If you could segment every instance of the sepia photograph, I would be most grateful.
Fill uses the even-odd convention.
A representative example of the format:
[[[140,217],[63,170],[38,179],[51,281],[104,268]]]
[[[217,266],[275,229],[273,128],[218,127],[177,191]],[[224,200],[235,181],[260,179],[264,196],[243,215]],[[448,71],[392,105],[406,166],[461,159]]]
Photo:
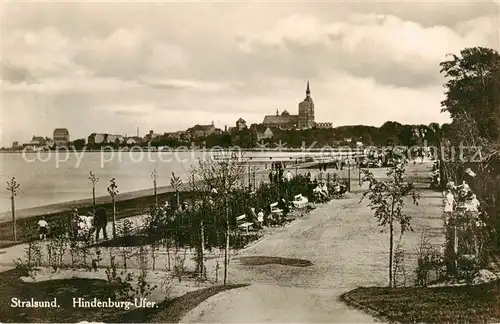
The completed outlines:
[[[4,187],[0,192],[0,323],[500,323],[500,3],[495,1],[407,1],[235,0],[231,1],[7,0],[0,2],[0,179]]]

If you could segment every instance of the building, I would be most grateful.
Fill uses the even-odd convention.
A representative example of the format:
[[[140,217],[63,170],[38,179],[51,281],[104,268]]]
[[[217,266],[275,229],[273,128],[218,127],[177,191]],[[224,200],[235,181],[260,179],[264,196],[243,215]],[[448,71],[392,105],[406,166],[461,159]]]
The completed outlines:
[[[65,128],[56,128],[53,133],[53,140],[55,145],[58,146],[68,146],[70,139],[69,131]]]
[[[124,136],[120,135],[116,135],[108,134],[107,135],[105,142],[106,140],[106,143],[113,144],[120,144],[124,143]]]
[[[286,109],[280,116],[278,109],[275,116],[269,115],[265,116],[262,124],[266,127],[273,127],[281,129],[294,129],[298,128],[298,115],[290,115]]]
[[[136,136],[132,137],[124,138],[124,143],[127,145],[135,145],[140,144],[142,143],[142,139],[140,137]]]
[[[92,134],[88,136],[87,143],[88,146],[91,146],[103,144],[105,143],[106,135],[107,134],[97,133],[92,133]]]
[[[298,126],[299,129],[306,129],[314,127],[314,103],[310,95],[310,89],[309,82],[308,80],[306,91],[306,97],[303,101],[299,103]]]
[[[240,131],[247,128],[246,121],[241,118],[239,118],[236,122],[236,129]]]
[[[187,129],[186,133],[188,133],[192,139],[194,139],[202,137],[206,137],[210,135],[216,134],[220,134],[223,132],[219,129],[215,128],[213,121],[210,125],[198,125],[198,124],[191,128]]]
[[[185,131],[176,131],[178,132],[165,133],[166,137],[169,139],[181,140],[185,140],[188,136]]]
[[[257,142],[258,141],[262,141],[260,140],[268,139],[272,138],[274,134],[273,133],[269,127],[265,127],[267,128],[265,130],[261,132],[257,130],[256,133]]]
[[[151,129],[148,134],[145,135],[144,140],[144,141],[149,142],[156,138],[161,138],[163,135],[164,134],[160,134],[154,133],[153,129],[152,131]]]
[[[47,147],[47,142],[46,138],[39,136],[33,136],[31,141],[28,143],[23,145],[24,148],[27,148],[31,150],[41,150]]]
[[[314,125],[315,128],[326,129],[331,129],[333,126],[334,125],[330,122],[316,122]]]
[[[286,110],[280,115],[277,109],[276,115],[269,115],[265,116],[262,124],[267,127],[274,127],[282,129],[306,129],[314,127],[315,124],[314,119],[314,103],[310,95],[311,91],[310,90],[309,82],[308,80],[306,91],[306,97],[303,101],[299,103],[298,111],[298,115],[292,115]]]
[[[87,145],[91,147],[91,146],[107,144],[121,144],[125,142],[125,140],[124,136],[120,135],[116,135],[103,133],[93,133],[88,137],[87,141]]]

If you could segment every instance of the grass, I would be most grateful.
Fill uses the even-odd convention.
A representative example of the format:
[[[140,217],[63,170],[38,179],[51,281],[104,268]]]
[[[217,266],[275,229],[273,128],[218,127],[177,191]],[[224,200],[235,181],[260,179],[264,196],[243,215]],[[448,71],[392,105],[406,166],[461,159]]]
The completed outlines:
[[[314,265],[311,261],[307,260],[291,258],[274,257],[264,256],[252,256],[250,257],[242,257],[238,258],[242,265],[255,266],[274,264],[299,267],[306,267]]]
[[[102,308],[72,308],[72,298],[75,297],[105,299],[112,296],[113,288],[107,282],[102,280],[82,279],[74,279],[54,280],[32,283],[26,283],[19,279],[20,273],[16,270],[10,270],[0,274],[0,317],[3,322],[75,322],[83,320],[94,321],[101,321],[113,318],[119,310]],[[61,308],[10,308],[10,301],[14,296],[22,300],[29,300],[34,297],[34,300],[50,300],[56,297]]]
[[[366,307],[377,312],[379,316],[389,320],[404,323],[484,323],[498,322],[500,318],[500,281],[474,286],[448,287],[424,288],[417,287],[392,289],[378,287],[358,288],[344,294],[341,298],[348,303],[361,305],[362,308]]]
[[[150,308],[127,310],[115,308],[72,308],[72,297],[80,297],[91,300],[95,298],[105,300],[113,295],[114,287],[105,280],[91,279],[67,279],[53,280],[31,283],[23,282],[20,278],[20,272],[16,269],[0,273],[0,319],[4,322],[16,322],[20,323],[37,322],[41,323],[54,322],[68,322],[91,321],[115,323],[120,322],[160,322],[177,323],[190,311],[206,299],[222,291],[242,287],[246,285],[233,285],[217,286],[191,292],[181,297],[159,303],[157,308]],[[10,301],[14,296],[22,300],[51,300],[56,296],[60,308],[19,308],[15,309],[10,307]]]

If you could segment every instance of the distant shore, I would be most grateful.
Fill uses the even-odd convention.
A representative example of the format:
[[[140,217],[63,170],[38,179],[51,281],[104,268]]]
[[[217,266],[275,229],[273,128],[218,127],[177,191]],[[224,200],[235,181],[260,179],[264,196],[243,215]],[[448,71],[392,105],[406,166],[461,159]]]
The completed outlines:
[[[262,147],[239,149],[235,147],[227,148],[223,148],[223,151],[227,151],[256,152],[321,152],[335,150],[364,150],[364,148],[358,148],[345,146],[333,147],[326,146],[322,147],[286,147],[272,148]],[[207,148],[190,147],[185,149],[173,148],[159,149],[147,147],[140,147],[138,146],[133,148],[137,152],[139,148],[143,151],[166,152],[164,153],[173,152],[201,152],[214,151],[212,152],[222,151],[219,147]],[[55,152],[58,150],[42,150],[38,151],[28,150],[1,150],[0,154],[11,153],[32,153]],[[88,150],[86,149],[70,149],[71,152],[80,152],[95,153],[108,152],[107,150],[95,149]],[[130,151],[130,149],[118,148],[118,151],[126,152]]]
[[[45,215],[47,216],[52,214],[68,212],[74,207],[79,209],[88,207],[93,205],[92,197],[88,198],[61,202],[45,205],[21,209],[16,209],[16,219],[18,220]],[[116,197],[117,202],[129,201],[141,198],[154,197],[154,188],[147,188],[149,189],[144,189],[120,193]],[[168,195],[176,191],[172,186],[162,186],[157,188],[157,196],[158,194],[164,201]],[[107,205],[111,204],[111,197],[108,195],[96,197],[96,205]],[[0,213],[0,224],[5,223],[10,223],[12,215],[10,211]],[[261,170],[256,172],[256,179],[257,183],[266,179],[268,170]],[[179,189],[180,192],[185,192],[189,190],[189,184],[183,184]],[[305,163],[301,168],[308,167]]]

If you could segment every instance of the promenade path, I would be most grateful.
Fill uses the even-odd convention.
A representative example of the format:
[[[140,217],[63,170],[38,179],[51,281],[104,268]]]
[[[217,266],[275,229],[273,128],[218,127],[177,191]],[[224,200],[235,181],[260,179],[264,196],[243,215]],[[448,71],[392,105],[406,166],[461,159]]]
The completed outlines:
[[[257,266],[243,265],[235,256],[228,276],[232,283],[252,283],[247,287],[228,291],[209,298],[185,316],[182,323],[261,323],[265,322],[274,323],[349,323],[367,323],[376,321],[371,316],[347,306],[338,299],[341,294],[359,286],[386,286],[388,279],[388,257],[389,237],[387,231],[382,233],[365,202],[359,204],[361,193],[357,193],[344,200],[336,200],[319,208],[295,223],[240,253],[239,256],[268,256],[305,259],[314,263],[309,267],[295,267],[283,265],[261,265]],[[431,241],[438,245],[443,242],[441,213],[442,199],[440,193],[424,190],[418,207],[409,203],[405,209],[413,218],[414,233],[406,233],[402,241],[407,254],[406,266],[409,271],[413,271],[415,263],[415,250],[419,243],[422,229],[426,229]],[[416,165],[411,172],[425,171],[422,166]],[[413,275],[409,274],[408,281],[413,280]]]
[[[232,257],[228,278],[231,283],[251,283],[248,287],[228,291],[209,298],[185,316],[182,323],[260,323],[264,322],[283,323],[367,323],[377,321],[369,315],[347,306],[338,299],[341,294],[359,286],[386,286],[388,279],[387,273],[389,238],[387,231],[382,233],[366,202],[359,203],[362,189],[353,183],[353,191],[346,199],[334,200],[316,209],[288,226],[274,230],[262,240]],[[440,193],[423,189],[418,207],[408,202],[405,209],[412,217],[413,233],[405,233],[402,240],[406,255],[406,267],[409,273],[408,282],[413,282],[412,271],[416,263],[415,254],[422,230],[426,230],[430,240],[436,244],[442,244],[442,198]],[[313,265],[309,267],[297,267],[272,264],[255,266],[245,265],[238,259],[245,256],[267,256],[293,258],[309,260]],[[25,245],[0,249],[0,271],[12,267],[12,260],[23,255]],[[425,178],[430,166],[416,164],[408,167],[409,178]],[[375,173],[382,178],[385,169],[375,169]],[[208,260],[207,268],[213,268],[213,260]]]

